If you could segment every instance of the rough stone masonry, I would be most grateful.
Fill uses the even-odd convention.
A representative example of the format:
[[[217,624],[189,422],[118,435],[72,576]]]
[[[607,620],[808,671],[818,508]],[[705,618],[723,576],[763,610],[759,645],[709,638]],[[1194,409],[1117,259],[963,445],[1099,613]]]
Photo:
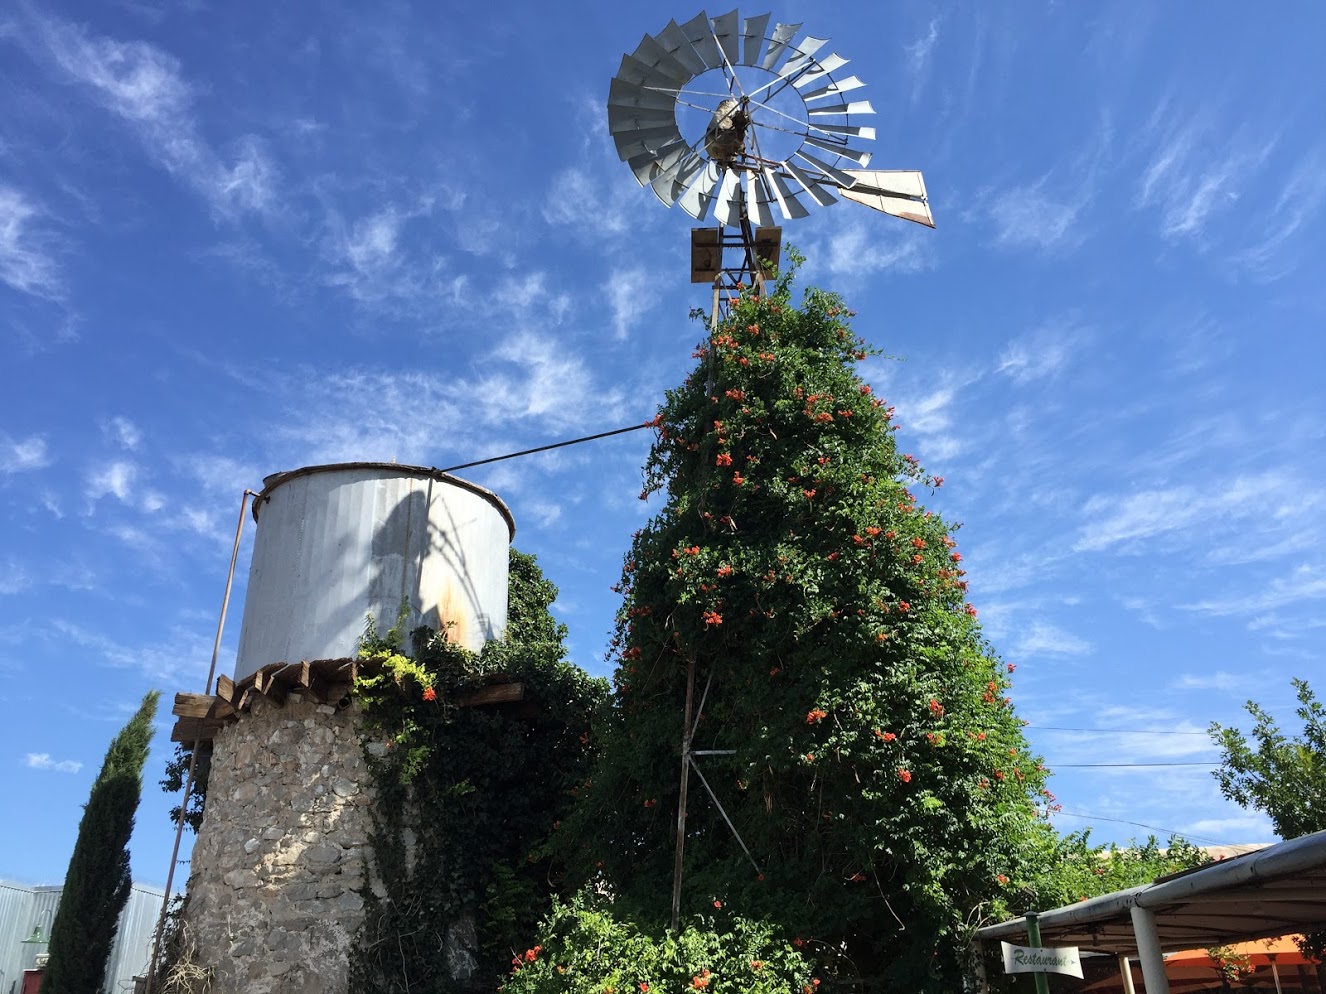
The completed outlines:
[[[348,990],[348,951],[365,914],[362,897],[373,799],[358,731],[358,707],[337,709],[290,693],[283,707],[259,699],[241,719],[218,732],[214,741],[206,814],[193,850],[187,917],[202,966],[214,969],[212,989],[217,994],[334,994]]]

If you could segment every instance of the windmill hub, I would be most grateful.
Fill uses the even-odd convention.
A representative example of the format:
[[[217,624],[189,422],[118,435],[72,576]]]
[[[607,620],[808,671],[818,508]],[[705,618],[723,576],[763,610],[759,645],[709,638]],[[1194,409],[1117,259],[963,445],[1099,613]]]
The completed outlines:
[[[750,123],[750,117],[738,99],[726,98],[718,105],[706,130],[704,138],[705,149],[710,159],[722,166],[729,167],[745,153],[747,129]]]

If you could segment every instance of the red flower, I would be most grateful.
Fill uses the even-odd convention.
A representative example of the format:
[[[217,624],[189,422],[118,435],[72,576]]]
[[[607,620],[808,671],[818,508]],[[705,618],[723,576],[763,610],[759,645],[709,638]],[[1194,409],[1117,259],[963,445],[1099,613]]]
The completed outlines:
[[[908,602],[904,601],[900,601],[898,606],[900,611],[905,613],[910,610],[910,606]]]
[[[925,540],[919,537],[915,537],[911,540],[911,544],[918,549],[925,548],[926,544]]]
[[[890,731],[882,731],[876,728],[874,734],[884,742],[891,742],[897,740],[897,735]]]
[[[423,692],[422,697],[424,701],[432,702],[436,700],[437,696],[435,689],[432,687],[426,687]]]
[[[720,453],[716,458],[716,465],[721,466],[730,466],[732,463],[732,456],[728,453]]]
[[[721,625],[723,621],[722,615],[713,610],[704,612],[703,617],[706,627],[717,626]]]
[[[940,702],[934,699],[931,699],[928,704],[929,709],[935,717],[943,717],[944,713],[944,707]]]
[[[1000,885],[1004,885],[1008,884],[1010,878],[1001,873],[996,875],[996,879]]]
[[[722,905],[721,900],[714,900],[713,905],[716,909],[721,909]]]
[[[738,472],[734,472],[732,480],[733,483],[738,486],[742,485],[746,482],[744,477]]]
[[[957,552],[950,553],[950,559],[954,562],[961,562],[962,558],[961,554]]]
[[[967,604],[964,608],[965,613],[972,617],[976,617],[978,612],[976,608],[972,604]]]
[[[647,809],[654,808],[657,802],[656,799],[647,799],[643,802],[643,806]]]
[[[642,994],[647,994],[651,986],[646,982],[642,982],[639,984],[639,988]]]
[[[686,555],[693,556],[698,556],[701,550],[699,546],[691,546],[683,549],[683,551]]]
[[[905,768],[899,768],[897,772],[899,778],[905,783],[909,783],[912,778],[911,772]]]
[[[733,574],[733,568],[727,564],[723,564],[718,569],[716,574],[720,577],[727,577]]]
[[[806,489],[802,491],[804,495],[808,500],[814,498],[816,494],[816,490],[812,489]]]
[[[806,724],[811,725],[816,724],[824,718],[828,716],[828,712],[819,708],[815,708],[808,712],[806,719]]]

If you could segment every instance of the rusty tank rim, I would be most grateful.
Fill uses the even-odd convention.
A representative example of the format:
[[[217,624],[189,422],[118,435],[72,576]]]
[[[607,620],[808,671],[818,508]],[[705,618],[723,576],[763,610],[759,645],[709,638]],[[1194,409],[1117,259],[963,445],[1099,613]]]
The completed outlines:
[[[256,495],[252,503],[252,512],[255,522],[259,517],[259,508],[269,499],[272,492],[283,484],[300,477],[332,472],[362,470],[381,471],[384,477],[426,478],[442,482],[473,493],[483,498],[496,508],[508,525],[509,539],[514,538],[516,527],[512,513],[504,501],[494,493],[474,483],[435,468],[384,462],[349,462],[309,466],[273,474],[264,478],[262,491]]]

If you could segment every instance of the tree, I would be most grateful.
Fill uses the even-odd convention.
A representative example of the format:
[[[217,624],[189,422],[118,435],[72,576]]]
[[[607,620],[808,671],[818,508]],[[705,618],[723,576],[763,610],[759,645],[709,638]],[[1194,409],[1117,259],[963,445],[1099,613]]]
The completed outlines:
[[[84,811],[51,932],[49,948],[50,959],[41,988],[42,994],[88,994],[101,990],[121,912],[129,897],[131,884],[129,843],[141,794],[142,774],[152,736],[159,691],[146,694],[136,714],[112,741]]]
[[[841,980],[912,992],[961,989],[970,928],[1009,914],[1055,844],[1036,808],[1047,799],[1044,766],[1030,751],[1007,694],[1014,665],[1003,665],[981,636],[950,527],[920,500],[943,484],[895,446],[891,412],[852,368],[871,351],[846,325],[851,314],[834,294],[811,289],[797,308],[786,276],[767,298],[747,296],[694,354],[699,361],[681,387],[668,393],[646,469],[645,492],[664,491],[666,504],[636,536],[624,566],[616,637],[615,706],[594,776],[561,832],[572,876],[595,881],[640,920],[665,920],[669,910],[688,669],[694,668],[698,749],[731,751],[696,760],[736,833],[693,774],[686,820],[684,910],[688,915],[720,901],[738,914],[775,921]]]
[[[1255,720],[1251,745],[1240,730],[1212,723],[1209,730],[1215,744],[1222,749],[1221,767],[1214,773],[1224,796],[1244,807],[1262,810],[1271,820],[1275,832],[1285,840],[1326,829],[1326,712],[1305,680],[1293,679],[1299,703],[1296,714],[1304,724],[1302,738],[1286,738],[1272,716],[1251,699],[1244,707]]]

